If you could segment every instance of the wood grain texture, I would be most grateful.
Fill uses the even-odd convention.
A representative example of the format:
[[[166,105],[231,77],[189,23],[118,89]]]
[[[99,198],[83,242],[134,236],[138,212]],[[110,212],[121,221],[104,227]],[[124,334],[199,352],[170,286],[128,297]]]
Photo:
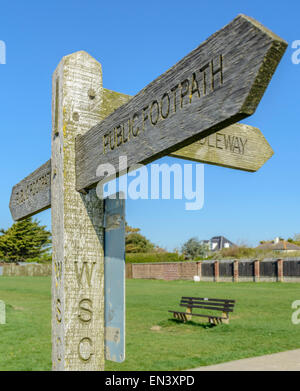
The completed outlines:
[[[31,216],[44,210],[50,208],[51,204],[51,159],[44,164],[13,187],[9,205],[12,216],[15,221],[18,221]]]
[[[103,118],[100,109],[103,96],[101,65],[85,52],[81,51],[62,58],[53,76],[52,121],[53,125],[52,138],[52,182],[51,197],[53,254],[52,285],[52,356],[53,370],[99,371],[104,369],[104,254],[103,201],[98,198],[94,189],[86,194],[79,194],[75,189],[75,137],[80,133],[84,133]]]
[[[252,172],[256,171],[273,155],[273,151],[269,144],[259,129],[248,125],[237,123],[223,129],[211,135],[206,137],[170,154],[170,156],[194,161]]]
[[[147,86],[125,104],[116,110],[109,116],[76,140],[76,187],[79,192],[95,186],[100,179],[96,174],[98,166],[109,162],[118,171],[119,156],[126,156],[130,167],[138,163],[146,164],[161,157],[169,154],[240,120],[253,114],[286,48],[287,43],[253,19],[240,14],[229,24],[209,38],[165,73]]]

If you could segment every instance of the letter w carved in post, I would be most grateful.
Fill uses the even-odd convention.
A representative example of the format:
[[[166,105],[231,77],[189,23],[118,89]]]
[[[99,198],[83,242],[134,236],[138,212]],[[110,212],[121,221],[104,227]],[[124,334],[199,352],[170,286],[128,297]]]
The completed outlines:
[[[88,287],[91,287],[92,275],[93,275],[94,265],[97,263],[95,262],[91,263],[85,262],[83,262],[81,268],[78,264],[78,262],[75,262],[75,269],[78,285],[81,286],[79,287],[84,286],[83,277],[84,273],[85,275],[85,283],[87,283]]]

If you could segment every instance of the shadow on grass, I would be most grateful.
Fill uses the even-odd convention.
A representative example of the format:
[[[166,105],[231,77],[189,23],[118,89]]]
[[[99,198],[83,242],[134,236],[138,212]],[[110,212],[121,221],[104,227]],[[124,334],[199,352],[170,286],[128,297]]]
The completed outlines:
[[[184,323],[183,321],[176,319],[167,319],[169,320],[164,320],[158,323],[159,326],[164,327],[170,327],[178,325],[179,326],[183,325],[186,326],[190,326],[198,328],[207,329],[214,328],[215,326],[215,325],[208,323],[201,323],[190,320],[191,321],[187,321]]]

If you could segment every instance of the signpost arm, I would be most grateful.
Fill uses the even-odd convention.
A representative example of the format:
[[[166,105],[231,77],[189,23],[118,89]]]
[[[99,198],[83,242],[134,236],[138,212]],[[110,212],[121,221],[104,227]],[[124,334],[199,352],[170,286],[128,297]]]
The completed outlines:
[[[51,194],[53,251],[52,306],[52,354],[53,370],[99,371],[104,369],[104,262],[103,245],[104,241],[103,222],[103,201],[97,198],[95,189],[85,194],[78,193],[75,189],[75,137],[79,134],[83,134],[101,120],[101,103],[103,94],[101,65],[83,50],[64,57],[59,64],[53,75],[52,120],[53,125],[52,136],[51,179],[52,183]]]
[[[101,178],[96,175],[98,165],[108,162],[117,168],[117,176],[125,171],[118,166],[120,156],[127,156],[127,167],[133,167],[137,164],[147,164],[157,159],[170,154],[241,120],[253,114],[265,91],[287,46],[286,42],[254,20],[243,15],[240,15],[230,23],[209,38],[162,75],[149,84],[125,104],[76,140],[76,190],[81,191],[95,187]]]
[[[202,139],[172,153],[168,156],[189,160],[236,169],[252,172],[257,171],[274,153],[268,142],[258,128],[244,124],[236,123]]]

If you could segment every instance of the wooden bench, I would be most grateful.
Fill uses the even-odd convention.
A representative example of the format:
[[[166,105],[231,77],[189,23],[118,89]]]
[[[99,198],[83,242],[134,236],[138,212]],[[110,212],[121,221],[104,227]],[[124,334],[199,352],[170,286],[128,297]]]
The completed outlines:
[[[167,312],[171,312],[176,319],[180,319],[184,322],[191,320],[192,316],[204,317],[208,318],[209,323],[216,325],[220,323],[229,323],[229,313],[234,311],[235,300],[221,299],[210,298],[190,297],[182,297],[180,302],[180,306],[186,307],[186,312],[174,311],[170,310]],[[212,311],[218,311],[223,313],[220,315],[208,314],[204,314],[194,313],[192,309],[204,309]]]

